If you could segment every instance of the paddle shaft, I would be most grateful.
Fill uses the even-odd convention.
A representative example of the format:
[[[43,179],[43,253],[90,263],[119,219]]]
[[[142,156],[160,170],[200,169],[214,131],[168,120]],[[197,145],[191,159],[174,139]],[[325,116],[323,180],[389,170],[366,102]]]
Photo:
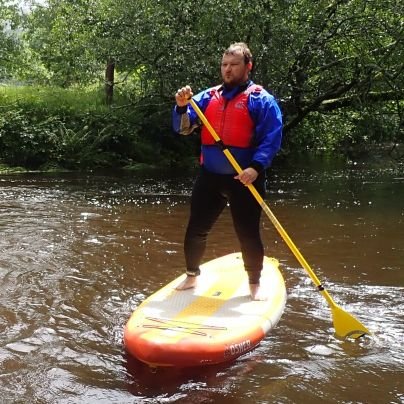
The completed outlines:
[[[247,185],[247,186],[265,213],[271,221],[298,261],[306,271],[332,309],[338,306],[336,304],[328,293],[323,287],[320,281],[305,259],[289,236],[286,231],[277,219],[269,207],[258,192],[253,184]],[[198,106],[192,98],[190,98],[189,102],[216,142],[221,144],[221,139],[204,115]],[[242,169],[229,150],[225,147],[223,147],[223,152],[231,164],[238,174],[242,173]]]

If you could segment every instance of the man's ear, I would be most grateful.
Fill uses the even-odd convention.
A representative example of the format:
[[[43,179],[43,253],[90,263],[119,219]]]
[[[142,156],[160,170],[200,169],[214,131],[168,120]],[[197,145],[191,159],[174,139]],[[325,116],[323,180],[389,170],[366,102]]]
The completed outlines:
[[[247,63],[247,67],[249,71],[250,72],[251,72],[253,65],[253,64],[251,61]]]

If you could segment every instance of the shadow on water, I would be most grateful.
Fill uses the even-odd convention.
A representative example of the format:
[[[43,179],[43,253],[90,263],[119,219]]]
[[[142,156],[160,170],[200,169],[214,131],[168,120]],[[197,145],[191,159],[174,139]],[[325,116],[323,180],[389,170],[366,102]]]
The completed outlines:
[[[131,382],[129,390],[134,396],[151,397],[168,402],[179,402],[185,400],[190,403],[220,402],[227,403],[240,403],[244,401],[239,399],[233,394],[234,388],[234,380],[228,378],[227,374],[230,368],[237,366],[233,364],[212,365],[205,367],[185,368],[181,369],[175,368],[151,368],[126,354],[124,361]],[[244,367],[238,371],[247,372]]]

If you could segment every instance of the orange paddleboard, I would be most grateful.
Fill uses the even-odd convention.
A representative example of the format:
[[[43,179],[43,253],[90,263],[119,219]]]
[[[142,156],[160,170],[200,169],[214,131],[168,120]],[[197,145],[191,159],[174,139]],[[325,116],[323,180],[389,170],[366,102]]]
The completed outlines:
[[[244,269],[241,253],[233,253],[202,264],[197,288],[180,291],[174,289],[185,277],[185,273],[146,299],[132,314],[124,329],[124,342],[127,351],[141,361],[153,366],[175,366],[182,367],[215,364],[230,361],[255,348],[270,330],[279,320],[284,310],[286,299],[286,290],[283,278],[278,268],[278,261],[272,258],[265,257],[260,286],[266,288],[269,298],[265,301],[251,301],[247,275]]]

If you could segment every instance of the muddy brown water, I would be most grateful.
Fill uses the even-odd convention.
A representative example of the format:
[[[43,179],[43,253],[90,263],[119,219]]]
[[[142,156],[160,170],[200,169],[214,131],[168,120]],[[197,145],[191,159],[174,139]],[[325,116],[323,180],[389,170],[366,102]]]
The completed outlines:
[[[404,317],[404,174],[401,168],[369,168],[365,163],[334,168],[275,168],[270,175],[267,202],[335,301],[365,324],[375,335],[360,341],[340,341],[334,337],[330,312],[327,305],[267,218],[263,219],[262,232],[267,255],[277,257],[286,282],[288,297],[286,308],[280,321],[258,348],[230,364],[192,369],[153,370],[126,355],[122,343],[123,328],[130,314],[143,299],[183,272],[182,240],[187,220],[193,174],[151,172],[95,174],[22,174],[0,175],[0,403],[349,403],[404,403]],[[230,219],[225,211],[211,234],[205,260],[239,250]]]

